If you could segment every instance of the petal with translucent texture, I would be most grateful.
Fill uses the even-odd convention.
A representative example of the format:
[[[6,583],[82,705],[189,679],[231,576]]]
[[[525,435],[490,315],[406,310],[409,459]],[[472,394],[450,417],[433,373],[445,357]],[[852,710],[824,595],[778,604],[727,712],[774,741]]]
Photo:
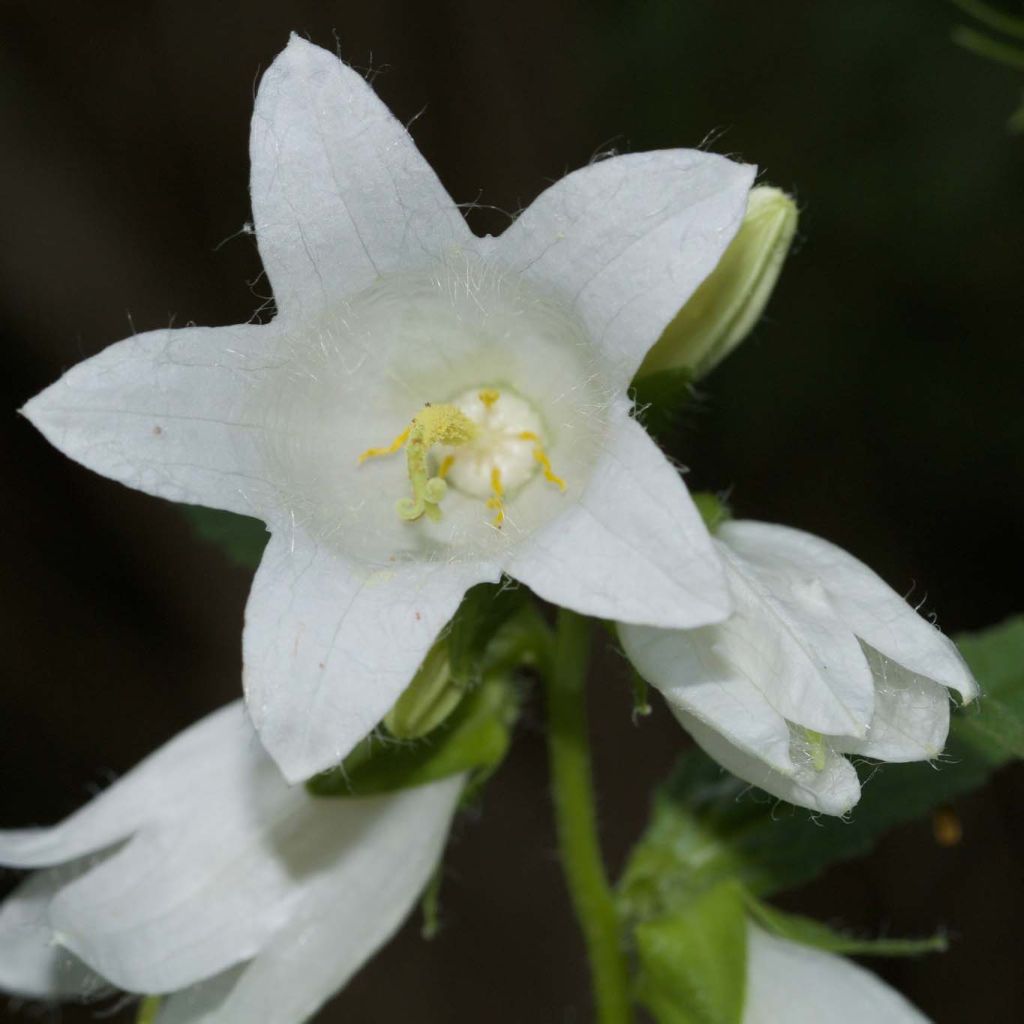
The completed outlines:
[[[748,931],[748,960],[746,1005],[741,1024],[902,1024],[928,1024],[928,1020],[897,992],[871,973],[842,957],[773,936],[752,924]]]
[[[947,689],[937,683],[911,672],[870,648],[864,648],[876,682],[876,696],[875,709],[867,735],[862,739],[832,737],[831,741],[837,750],[891,762],[905,762],[937,759],[945,744],[950,722],[950,703]]]
[[[379,275],[433,261],[447,246],[472,245],[473,238],[459,210],[415,146],[409,134],[360,74],[327,51],[293,35],[288,45],[263,76],[257,96],[250,145],[254,220],[260,252],[280,311],[288,318],[315,316],[345,296],[368,287]]]
[[[454,778],[372,801],[338,800],[339,814],[359,815],[361,805],[381,807],[365,837],[337,855],[324,852],[325,870],[304,882],[286,924],[249,964],[169,998],[158,1017],[159,1024],[231,1024],[289,1024],[309,1018],[326,999],[336,992],[399,927],[425,886],[440,856],[463,779]]]
[[[86,999],[103,992],[110,987],[84,965],[79,959],[55,941],[48,917],[49,904],[57,891],[89,867],[88,860],[33,874],[8,895],[0,906],[0,989],[23,998],[54,1000]]]
[[[790,756],[790,726],[754,686],[716,653],[714,641],[715,627],[691,630],[665,630],[620,624],[618,631],[626,655],[643,678],[658,688],[673,711],[690,715],[717,731],[742,750],[784,774],[793,774],[794,768]]]
[[[911,671],[958,691],[965,701],[973,699],[978,693],[977,684],[952,642],[922,617],[874,572],[843,549],[811,534],[778,525],[751,521],[735,521],[724,525],[720,534],[732,549],[765,566],[783,566],[820,579],[837,613],[855,634],[875,649]]]
[[[680,477],[643,429],[620,410],[611,428],[609,440],[578,503],[524,541],[505,562],[505,570],[547,600],[588,615],[653,626],[690,627],[722,620],[729,611],[729,601],[719,560],[706,529]]]
[[[839,816],[848,812],[859,801],[860,787],[856,771],[847,759],[828,746],[822,749],[823,761],[820,766],[813,765],[809,756],[801,763],[795,760],[796,770],[788,776],[774,769],[763,760],[752,756],[729,741],[717,731],[693,716],[677,710],[675,716],[706,753],[734,775],[785,801],[822,813]]]
[[[252,417],[251,396],[280,364],[278,331],[275,326],[240,325],[229,327],[155,330],[125,339],[73,368],[21,410],[49,441],[74,460],[112,479],[159,497],[259,516],[276,505],[276,492],[263,467],[263,425]]]
[[[273,534],[257,573],[246,611],[243,675],[247,704],[263,743],[291,782],[298,782],[337,764],[371,731],[410,682],[431,644],[456,610],[466,590],[477,582],[499,580],[498,569],[483,564],[418,561],[386,563],[382,568],[355,567],[342,556],[299,530]]]
[[[621,384],[626,385],[662,331],[717,263],[741,223],[756,168],[697,150],[667,150],[611,157],[571,173],[544,191],[496,241],[494,258],[533,279],[556,287],[574,304],[594,340],[620,371]]]
[[[735,615],[717,627],[717,646],[722,656],[748,678],[784,718],[820,732],[864,736],[874,710],[874,684],[865,656],[851,631],[835,618],[828,606],[811,607],[797,591],[800,581],[783,578],[765,578],[760,566],[739,555],[724,538],[718,542],[736,609]]]

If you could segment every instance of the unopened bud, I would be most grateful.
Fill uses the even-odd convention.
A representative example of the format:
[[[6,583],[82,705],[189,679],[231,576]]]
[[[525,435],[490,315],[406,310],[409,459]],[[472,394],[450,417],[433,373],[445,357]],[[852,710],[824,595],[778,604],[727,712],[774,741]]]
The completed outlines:
[[[464,689],[454,684],[450,668],[446,640],[440,640],[431,648],[413,679],[384,719],[384,725],[393,736],[399,739],[415,739],[428,734],[444,721],[458,705],[464,695]]]
[[[686,369],[694,379],[707,373],[747,336],[759,319],[770,297],[795,233],[798,215],[794,200],[778,188],[759,186],[751,190],[743,223],[718,264],[672,321],[650,351],[637,374],[637,378],[659,371]]]

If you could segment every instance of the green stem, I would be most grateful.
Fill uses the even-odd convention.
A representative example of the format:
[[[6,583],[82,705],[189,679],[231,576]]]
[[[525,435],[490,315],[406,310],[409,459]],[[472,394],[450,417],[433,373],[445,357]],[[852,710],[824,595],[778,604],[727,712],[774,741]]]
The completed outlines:
[[[585,939],[590,965],[599,1024],[629,1024],[632,1018],[628,976],[617,912],[606,875],[599,846],[587,727],[584,686],[590,646],[591,622],[564,608],[559,613],[553,656],[544,661],[549,726],[548,734],[553,794],[561,858],[574,908]]]

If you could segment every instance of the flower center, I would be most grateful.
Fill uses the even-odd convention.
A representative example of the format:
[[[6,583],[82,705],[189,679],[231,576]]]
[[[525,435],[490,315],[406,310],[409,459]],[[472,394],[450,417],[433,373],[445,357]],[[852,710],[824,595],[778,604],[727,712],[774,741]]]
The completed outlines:
[[[545,448],[542,420],[531,404],[515,392],[489,387],[465,391],[448,404],[427,404],[388,447],[366,449],[359,457],[360,464],[371,458],[391,455],[405,448],[412,495],[398,501],[396,508],[401,519],[412,522],[424,516],[436,522],[441,516],[440,504],[450,485],[468,496],[482,500],[495,514],[491,524],[500,529],[506,519],[506,498],[526,484],[538,471],[563,492],[567,485],[554,472]]]

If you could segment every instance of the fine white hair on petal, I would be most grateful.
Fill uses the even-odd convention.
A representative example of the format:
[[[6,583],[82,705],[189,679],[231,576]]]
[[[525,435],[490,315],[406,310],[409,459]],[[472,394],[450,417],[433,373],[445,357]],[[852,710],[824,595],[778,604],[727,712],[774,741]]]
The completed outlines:
[[[624,388],[664,329],[717,263],[742,222],[756,168],[697,150],[667,150],[612,157],[571,173],[543,192],[496,241],[495,257],[533,279],[559,287],[583,319],[593,340],[618,367],[617,383]]]
[[[864,649],[874,676],[876,697],[875,710],[867,735],[862,739],[847,737],[831,737],[832,742],[837,750],[891,762],[904,762],[935,759],[940,755],[945,744],[950,723],[950,702],[947,689],[931,680],[913,673],[882,655],[865,644]]]
[[[460,776],[392,795],[371,798],[319,799],[286,784],[256,740],[237,703],[198,724],[139,766],[142,775],[162,775],[169,801],[161,804],[158,785],[152,818],[137,822],[131,793],[149,788],[128,773],[118,798],[132,833],[124,844],[87,863],[77,860],[29,879],[0,914],[0,949],[20,924],[27,928],[28,951],[5,983],[24,992],[64,994],[85,976],[74,966],[79,960],[100,978],[128,991],[150,993],[179,992],[251,961],[244,974],[295,970],[294,977],[276,987],[297,989],[291,998],[305,1001],[309,1013],[330,993],[328,982],[339,986],[396,929],[425,883],[439,855],[464,781]],[[176,797],[179,769],[187,775],[189,757],[199,757],[207,772],[200,783],[193,777],[187,804]],[[231,750],[220,764],[203,757],[203,744],[187,743],[198,735]],[[74,954],[70,968],[61,967],[52,948]],[[310,951],[310,938],[325,928],[330,938]],[[318,965],[302,971],[303,956]],[[250,1019],[269,1019],[251,1011]]]
[[[267,518],[272,513],[277,487],[268,477],[264,464],[263,423],[252,416],[252,396],[279,373],[281,333],[276,325],[239,325],[215,328],[193,327],[157,330],[129,337],[78,365],[26,404],[22,413],[62,452],[94,471],[158,497]]]
[[[584,487],[605,444],[614,391],[608,380],[608,364],[589,342],[577,315],[563,302],[503,268],[467,252],[450,251],[423,270],[388,275],[287,336],[287,368],[252,398],[251,418],[264,425],[266,471],[280,486],[280,506],[287,514],[274,527],[304,530],[326,547],[363,562],[383,562],[397,557],[451,561],[495,558],[572,505]],[[405,523],[395,512],[396,503],[410,492],[404,451],[359,463],[362,451],[388,445],[427,403],[443,403],[485,387],[511,392],[531,406],[542,423],[546,453],[567,487],[563,494],[539,473],[509,497],[507,522],[497,531],[480,500],[449,486],[439,522]]]
[[[280,313],[290,320],[303,319],[370,285],[378,277],[434,257],[447,246],[472,244],[472,235],[460,211],[416,148],[404,125],[396,119],[359,73],[325,50],[294,35],[260,81],[250,140],[253,214],[259,249]]]
[[[718,535],[730,548],[770,572],[782,571],[818,581],[839,618],[861,639],[877,651],[910,671],[957,691],[966,702],[978,696],[977,684],[953,643],[920,615],[873,571],[844,550],[814,535],[787,527],[754,521],[733,521],[723,525]]]
[[[868,971],[842,957],[774,936],[754,924],[749,924],[747,943],[747,987],[742,1024],[895,1024],[929,1024],[929,1020],[897,992]]]

